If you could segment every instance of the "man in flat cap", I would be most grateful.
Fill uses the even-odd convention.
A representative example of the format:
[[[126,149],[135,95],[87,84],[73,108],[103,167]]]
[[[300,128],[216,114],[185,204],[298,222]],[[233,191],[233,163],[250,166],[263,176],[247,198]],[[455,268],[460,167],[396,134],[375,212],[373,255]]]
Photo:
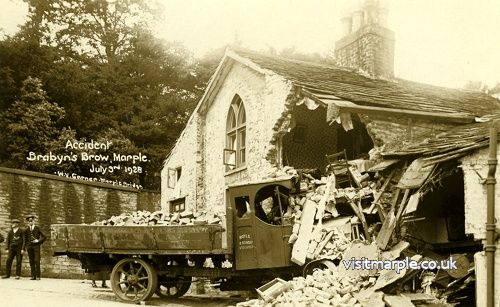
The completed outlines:
[[[11,222],[11,229],[7,236],[6,246],[8,257],[6,263],[6,275],[1,278],[10,278],[11,272],[12,263],[15,257],[16,259],[16,279],[19,279],[21,275],[21,268],[23,251],[25,247],[25,244],[23,232],[19,227],[20,220],[14,218]]]
[[[25,218],[28,222],[28,227],[25,231],[26,249],[29,257],[29,261],[31,270],[31,280],[40,280],[41,276],[40,261],[40,245],[45,241],[46,237],[38,226],[35,225],[35,221],[36,217],[34,215],[30,215]]]

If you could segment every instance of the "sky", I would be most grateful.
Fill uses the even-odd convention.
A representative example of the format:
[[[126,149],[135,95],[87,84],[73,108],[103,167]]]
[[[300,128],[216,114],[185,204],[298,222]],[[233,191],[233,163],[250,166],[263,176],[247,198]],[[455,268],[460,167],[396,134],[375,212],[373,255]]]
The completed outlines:
[[[395,73],[397,77],[431,84],[457,88],[462,86],[468,81],[481,81],[491,86],[500,81],[500,0],[383,0],[389,9],[388,27],[395,32],[396,39],[395,56]],[[260,50],[271,47],[277,50],[292,47],[301,52],[327,54],[333,50],[335,42],[342,37],[340,29],[340,19],[358,6],[361,0],[158,0],[164,7],[163,16],[155,27],[157,36],[167,40],[180,41],[198,57],[211,50],[239,40],[245,48]],[[25,4],[20,0],[0,0],[0,27],[8,34],[13,34],[25,18],[27,9]]]

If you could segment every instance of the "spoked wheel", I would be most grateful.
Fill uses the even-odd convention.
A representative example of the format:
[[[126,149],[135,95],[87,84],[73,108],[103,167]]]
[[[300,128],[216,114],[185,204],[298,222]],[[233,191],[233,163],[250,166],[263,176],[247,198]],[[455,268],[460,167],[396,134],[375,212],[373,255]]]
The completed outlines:
[[[161,278],[160,276],[160,280],[158,283],[158,287],[155,293],[160,297],[165,298],[175,298],[183,296],[189,289],[191,284],[192,278],[191,276],[181,276],[177,277],[170,278],[172,277]]]
[[[115,294],[121,301],[135,303],[149,299],[157,288],[157,276],[156,271],[152,265],[142,259],[136,258],[129,258],[119,261],[113,268],[111,275],[111,285]]]
[[[321,270],[328,269],[333,270],[337,267],[336,266],[333,262],[333,261],[327,259],[324,259],[320,260],[312,261],[306,265],[303,271],[303,276],[306,277],[307,275],[311,275],[317,270]]]

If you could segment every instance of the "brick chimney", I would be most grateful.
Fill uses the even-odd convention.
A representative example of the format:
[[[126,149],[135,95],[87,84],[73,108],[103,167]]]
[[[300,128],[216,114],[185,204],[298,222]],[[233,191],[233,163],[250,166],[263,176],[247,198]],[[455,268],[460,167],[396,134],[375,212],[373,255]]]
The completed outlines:
[[[351,14],[341,20],[344,37],[336,42],[334,55],[338,65],[342,67],[347,67],[357,69],[376,77],[392,78],[394,74],[394,49],[395,41],[394,32],[387,28],[387,8],[385,8],[376,0],[365,0],[362,6]]]

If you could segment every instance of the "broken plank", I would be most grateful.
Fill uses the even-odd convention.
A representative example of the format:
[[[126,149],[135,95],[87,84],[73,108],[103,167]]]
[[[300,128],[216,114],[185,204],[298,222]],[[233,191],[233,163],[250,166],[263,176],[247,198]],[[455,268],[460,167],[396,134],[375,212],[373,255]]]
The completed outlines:
[[[380,249],[385,250],[393,232],[396,225],[396,219],[394,214],[394,210],[392,209],[387,215],[385,220],[379,233],[376,239],[377,245],[378,245]]]
[[[366,219],[364,215],[361,203],[361,199],[358,199],[358,203],[357,203],[360,215],[360,219],[362,223],[364,230],[365,236],[368,243],[372,243],[372,239],[368,231],[368,225],[366,221]]]
[[[397,188],[395,195],[394,195],[392,200],[391,207],[390,209],[393,210],[396,206],[397,202],[399,199],[399,197],[401,190],[400,188]]]
[[[422,303],[426,302],[435,301],[436,299],[436,297],[432,295],[424,293],[403,293],[404,296],[407,297],[413,302],[413,301]]]
[[[362,211],[361,205],[357,206],[352,200],[348,198],[347,200],[350,205],[352,209],[356,215],[360,220],[362,224],[365,236],[365,238],[370,244],[371,240],[368,230],[368,226],[364,215]]]
[[[406,215],[414,212],[417,210],[421,195],[421,194],[418,190],[417,192],[411,195],[404,211],[404,215]]]
[[[404,195],[402,200],[399,206],[398,211],[396,215],[396,223],[399,223],[401,216],[404,211],[404,210],[406,207],[407,202],[410,191],[410,189],[405,189]]]
[[[393,197],[390,209],[383,222],[382,227],[377,237],[377,243],[381,249],[385,250],[388,243],[396,225],[396,221],[394,213],[396,205],[400,195],[401,189],[398,188],[394,196]],[[380,207],[379,210],[380,212]]]
[[[311,240],[315,214],[316,214],[316,203],[310,200],[306,200],[304,205],[303,212],[301,218],[301,226],[299,230],[298,238],[293,247],[291,261],[299,265],[304,265],[306,260],[307,252],[310,240]]]
[[[321,225],[326,203],[330,196],[331,190],[331,188],[335,186],[335,174],[334,176],[333,174],[328,177],[326,186],[324,192],[324,193],[318,203],[317,207],[316,218],[319,222]]]
[[[327,243],[329,242],[332,237],[334,233],[333,229],[332,231],[329,231],[325,237],[318,245],[315,251],[314,252],[313,257],[314,259],[318,257],[321,252],[324,248]]]
[[[375,197],[375,198],[371,205],[365,212],[368,214],[372,214],[374,209],[376,205],[379,201],[381,197],[387,188],[389,184],[392,179],[393,175],[395,174],[395,170],[392,170],[388,177],[386,179],[383,185],[380,190]]]

